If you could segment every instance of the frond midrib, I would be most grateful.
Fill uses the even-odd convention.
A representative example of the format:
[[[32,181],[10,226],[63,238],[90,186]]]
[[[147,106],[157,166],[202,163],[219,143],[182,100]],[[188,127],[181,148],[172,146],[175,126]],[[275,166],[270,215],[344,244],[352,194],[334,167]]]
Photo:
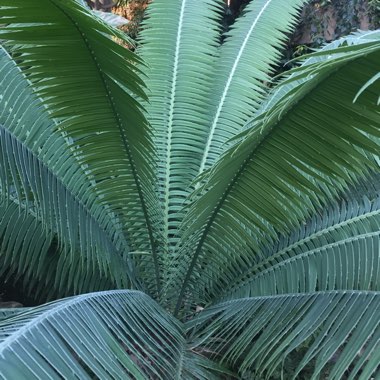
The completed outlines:
[[[165,168],[166,174],[165,178],[164,195],[164,229],[165,227],[164,235],[167,246],[169,241],[169,217],[170,195],[170,182],[171,160],[172,139],[173,125],[174,111],[176,91],[178,72],[179,60],[179,48],[180,50],[184,13],[187,0],[182,0],[179,20],[175,46],[174,65],[173,70],[171,92],[169,111],[169,115],[167,137],[168,135],[167,142],[166,163]]]
[[[291,297],[296,298],[308,296],[310,297],[318,295],[341,294],[362,294],[378,296],[380,297],[380,293],[378,291],[362,290],[332,290],[328,291],[317,291],[313,292],[293,293],[281,294],[277,295],[257,296],[240,298],[224,301],[216,305],[211,306],[213,307],[217,307],[229,304],[243,301],[266,299],[271,299],[286,298]],[[194,321],[189,321],[192,322]]]
[[[204,171],[205,167],[212,141],[219,118],[229,89],[232,82],[233,78],[241,57],[243,53],[250,36],[255,28],[258,21],[263,13],[270,4],[272,0],[268,0],[259,13],[252,24],[239,50],[238,54],[225,84],[224,89],[217,108],[212,124],[208,139],[205,147],[204,152],[200,166],[199,173],[200,174]]]

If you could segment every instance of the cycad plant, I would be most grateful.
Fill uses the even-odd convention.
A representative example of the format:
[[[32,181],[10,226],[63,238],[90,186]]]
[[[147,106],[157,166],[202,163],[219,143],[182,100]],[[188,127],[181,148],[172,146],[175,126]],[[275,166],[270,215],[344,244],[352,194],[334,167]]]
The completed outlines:
[[[0,275],[15,280],[25,291],[44,301],[70,296],[38,307],[0,310],[0,379],[153,379],[294,378],[369,379],[376,376],[380,359],[380,257],[380,181],[378,163],[380,129],[379,94],[380,32],[360,32],[335,42],[310,55],[282,79],[272,77],[282,46],[295,24],[304,0],[254,0],[226,34],[221,35],[222,0],[153,0],[145,17],[136,54],[123,47],[128,37],[92,14],[84,5],[73,0],[0,0],[1,50],[0,63]]]

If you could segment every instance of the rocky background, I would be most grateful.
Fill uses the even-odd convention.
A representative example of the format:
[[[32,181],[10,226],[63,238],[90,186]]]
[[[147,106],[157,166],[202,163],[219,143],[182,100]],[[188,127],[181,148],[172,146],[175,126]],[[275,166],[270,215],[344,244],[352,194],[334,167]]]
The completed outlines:
[[[304,7],[299,26],[294,34],[291,38],[289,48],[293,48],[296,54],[300,54],[304,47],[317,47],[326,42],[334,40],[353,31],[360,29],[365,30],[372,29],[376,29],[380,27],[380,0],[312,0]],[[116,13],[124,17],[130,21],[129,25],[122,28],[133,38],[136,38],[143,15],[148,3],[152,0],[86,0],[89,5],[95,9]],[[240,15],[244,8],[249,2],[255,0],[225,0],[225,16],[226,26],[232,23],[237,16]]]

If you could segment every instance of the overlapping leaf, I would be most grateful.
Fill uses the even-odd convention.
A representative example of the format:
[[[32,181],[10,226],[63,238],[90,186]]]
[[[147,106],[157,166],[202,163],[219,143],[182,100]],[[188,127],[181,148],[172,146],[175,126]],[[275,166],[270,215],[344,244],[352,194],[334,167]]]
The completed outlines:
[[[1,2],[0,16],[6,26],[2,25],[0,36],[18,57],[19,64],[23,67],[36,92],[43,100],[52,117],[59,123],[58,129],[69,137],[72,147],[72,155],[76,157],[86,172],[88,179],[93,181],[97,193],[102,202],[113,211],[125,230],[132,250],[148,252],[144,259],[146,265],[150,265],[156,273],[155,285],[158,286],[158,267],[155,258],[155,236],[159,231],[153,227],[158,217],[158,208],[153,189],[154,178],[153,171],[154,166],[152,145],[148,128],[140,107],[135,97],[145,97],[136,67],[139,58],[113,40],[114,36],[123,39],[123,34],[92,17],[89,11],[73,1],[50,0],[26,2],[14,0]],[[142,256],[136,256],[137,261]]]
[[[378,143],[379,131],[379,111],[376,106],[377,94],[374,86],[367,89],[358,102],[352,104],[357,91],[378,70],[376,65],[380,56],[380,42],[372,42],[343,48],[329,59],[303,66],[291,80],[298,81],[300,77],[309,79],[295,87],[265,113],[259,115],[253,126],[242,135],[242,140],[226,152],[211,171],[208,180],[198,192],[206,191],[192,206],[187,216],[188,237],[193,233],[182,252],[193,250],[191,256],[183,254],[177,272],[184,270],[178,277],[185,280],[180,298],[184,296],[186,287],[191,283],[204,284],[199,297],[221,270],[224,274],[226,283],[235,278],[251,262],[250,257],[257,252],[261,241],[275,241],[278,232],[288,232],[301,222],[305,221],[319,207],[336,194],[373,165],[368,153],[377,154],[379,149]]]
[[[348,379],[368,379],[375,374],[380,360],[380,331],[379,327],[380,297],[379,293],[354,291],[335,291],[310,294],[291,294],[268,297],[258,297],[237,299],[211,307],[201,313],[199,317],[188,323],[188,327],[195,335],[193,346],[214,353],[214,359],[230,363],[239,369],[240,374],[245,375],[249,378],[271,378],[276,370],[281,369],[288,355],[297,350],[304,348],[304,352],[291,378],[295,380],[307,364],[314,363],[310,379],[318,379],[330,367],[328,379],[342,379],[349,367]]]
[[[27,262],[32,266],[18,265],[17,270],[21,273],[26,270],[35,271],[35,275],[43,276],[39,265],[43,266],[44,255],[48,253],[45,245],[52,241],[54,232],[58,234],[58,251],[65,251],[54,258],[57,265],[54,271],[55,287],[63,294],[72,286],[75,293],[83,292],[86,287],[97,288],[96,282],[104,278],[109,279],[110,283],[120,286],[127,286],[134,283],[134,274],[128,267],[122,253],[118,252],[114,244],[88,210],[38,158],[9,132],[0,125],[0,149],[1,153],[0,178],[1,196],[7,198],[17,198],[27,212],[29,211],[43,223],[36,232],[46,232],[37,238],[47,239],[39,257],[33,257],[27,246],[36,238],[29,229],[29,224],[34,222],[26,223],[26,230],[19,230],[20,225],[14,224],[13,220],[8,213],[12,211],[6,206],[7,213],[3,214],[1,220],[1,228],[5,230],[2,236],[2,244],[8,246],[4,261],[10,260],[10,263],[19,260],[22,264],[26,255],[31,261]],[[45,274],[50,276],[45,266]],[[46,189],[50,189],[51,193],[46,193]],[[22,248],[19,253],[18,247]]]
[[[83,169],[70,153],[70,147],[60,133],[55,132],[57,127],[50,119],[40,100],[33,95],[27,81],[8,55],[0,49],[0,86],[2,97],[0,101],[0,111],[2,159],[0,176],[2,205],[1,221],[3,254],[2,255],[2,272],[12,267],[12,273],[27,275],[25,279],[26,289],[31,290],[37,284],[36,290],[65,295],[71,292],[100,290],[108,288],[113,285],[126,286],[134,282],[135,274],[131,272],[132,260],[126,256],[130,249],[123,232],[124,230],[115,214],[97,197],[96,188],[87,179]],[[47,253],[57,234],[56,248],[52,248],[51,256],[55,251],[55,256],[49,263],[45,263]],[[102,279],[100,273],[108,266],[106,278]],[[53,191],[59,191],[59,195],[54,195]],[[42,186],[49,183],[50,187],[46,188]],[[126,260],[122,265],[123,256]],[[22,209],[17,211],[17,205]]]
[[[184,345],[180,324],[144,293],[130,291],[110,291],[83,295],[66,299],[29,310],[0,322],[0,377],[5,378],[73,378],[90,379],[95,373],[98,378],[116,379],[174,378],[181,369],[181,363]]]
[[[380,225],[380,188],[379,175],[372,174],[363,184],[359,184],[349,189],[349,193],[342,196],[339,201],[323,209],[289,235],[280,236],[277,243],[262,248],[260,256],[252,257],[251,266],[235,279],[227,285],[223,283],[216,282],[215,286],[208,290],[209,296],[214,299],[220,294],[229,299],[291,293],[300,293],[343,289],[350,290],[379,291],[380,279],[380,260],[379,251],[380,237],[379,233]],[[219,278],[223,282],[223,275]]]
[[[34,308],[25,308],[12,312],[0,312],[0,378],[33,378],[56,377],[89,379],[94,376],[106,379],[121,379],[130,378],[143,380],[155,378],[160,379],[217,379],[215,371],[229,372],[222,367],[188,348],[184,337],[182,324],[165,311],[154,301],[142,292],[125,290],[93,293],[65,299]]]

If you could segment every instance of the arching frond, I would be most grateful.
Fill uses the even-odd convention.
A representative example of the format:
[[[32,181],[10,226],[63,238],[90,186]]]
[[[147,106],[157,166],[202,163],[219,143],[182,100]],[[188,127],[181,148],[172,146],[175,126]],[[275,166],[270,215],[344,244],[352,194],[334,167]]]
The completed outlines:
[[[242,272],[239,276],[225,284],[226,279],[221,273],[220,278],[209,291],[209,297],[214,298],[219,294],[228,299],[288,293],[300,293],[341,289],[379,291],[380,282],[379,229],[380,231],[380,185],[379,176],[374,174],[364,183],[350,188],[348,193],[337,202],[325,208],[315,215],[289,235],[280,236],[278,242],[262,249],[261,254],[252,257],[251,266]]]
[[[178,226],[183,217],[183,204],[191,189],[190,184],[197,174],[202,156],[203,147],[207,138],[209,116],[207,106],[214,89],[212,83],[214,64],[220,37],[221,0],[154,0],[147,10],[147,15],[139,38],[140,42],[138,53],[149,66],[144,72],[144,79],[149,90],[149,101],[146,105],[147,117],[154,130],[154,141],[158,152],[159,164],[159,184],[160,198],[164,214],[164,225],[165,245],[172,249],[178,241]]]
[[[45,245],[52,241],[53,235],[57,233],[59,249],[63,251],[56,260],[56,267],[54,271],[55,287],[64,294],[70,286],[76,294],[94,285],[98,279],[104,277],[118,286],[128,286],[131,282],[135,284],[135,274],[127,264],[127,260],[123,257],[123,253],[119,252],[110,238],[88,208],[71,192],[67,189],[59,178],[42,163],[40,159],[11,133],[0,125],[0,195],[5,205],[6,212],[1,219],[0,227],[5,231],[2,235],[2,244],[8,247],[8,251],[4,258],[4,264],[8,260],[10,264],[16,260],[20,260],[17,270],[21,272],[28,270],[35,271],[37,275],[41,276],[37,268],[43,264],[43,253],[47,254]],[[30,224],[35,221],[27,222],[25,234],[20,231],[9,214],[12,210],[5,204],[10,198],[16,198],[21,207],[25,209],[26,213],[31,212],[42,224],[37,232],[43,232],[41,237],[28,233]],[[28,244],[35,239],[42,239],[41,244],[45,247],[38,259],[28,254]],[[31,268],[25,267],[25,257],[29,257]],[[15,213],[16,221],[20,214]]]
[[[3,215],[17,213],[15,206],[16,202],[21,208],[15,216],[19,220],[13,224],[6,218],[2,218],[2,229],[6,230],[25,223],[25,229],[18,230],[15,237],[21,246],[25,248],[24,255],[32,261],[17,261],[14,256],[20,254],[16,251],[12,252],[7,238],[1,243],[8,248],[3,251],[2,271],[10,269],[9,264],[13,263],[11,271],[15,274],[33,273],[40,282],[38,289],[64,295],[73,292],[73,279],[69,281],[67,275],[69,268],[57,272],[57,262],[65,263],[68,255],[85,260],[83,251],[75,251],[76,247],[71,245],[73,236],[59,233],[71,227],[79,232],[78,238],[87,242],[87,253],[92,252],[104,256],[105,252],[89,247],[93,239],[92,235],[96,229],[103,240],[107,240],[112,247],[111,251],[129,262],[129,266],[121,270],[127,274],[133,266],[132,260],[126,254],[131,250],[124,234],[124,229],[114,212],[97,197],[97,192],[93,182],[88,181],[84,170],[70,153],[70,148],[61,134],[55,132],[56,126],[50,119],[40,100],[32,94],[28,82],[9,57],[0,49],[0,91],[2,95],[0,102],[0,123],[7,127],[2,136],[10,135],[23,146],[22,151],[32,155],[38,161],[43,173],[50,172],[71,195],[72,200],[71,207],[83,207],[87,209],[88,217],[80,221],[80,225],[75,217],[71,218],[74,226],[66,226],[62,220],[62,226],[56,231],[39,212],[39,220],[35,220],[39,204],[34,203],[28,208],[23,195],[19,193],[20,198],[17,203],[17,187],[0,189],[3,206],[14,207],[10,210],[3,209]],[[100,279],[98,271],[77,276],[77,290],[90,291],[107,289],[111,284],[102,288],[108,280]],[[55,261],[46,272],[50,274],[51,283],[44,289],[46,280],[43,276],[45,255],[56,233],[58,233],[58,246],[67,248],[56,253]],[[47,209],[53,209],[54,202],[59,202],[66,208],[65,200],[53,194],[42,199]],[[30,290],[34,285],[31,275],[27,277],[25,289]],[[41,225],[34,233],[27,232],[36,223]],[[29,238],[35,242],[41,239],[41,244],[29,246]],[[38,188],[40,192],[50,193],[54,189]],[[26,181],[40,181],[36,177],[30,176]],[[25,157],[19,154],[17,162],[21,163]],[[8,203],[4,198],[7,193],[11,198]],[[61,294],[54,287],[54,283],[60,287]],[[112,284],[121,286],[124,280]],[[100,257],[95,260],[102,263],[103,259]],[[60,224],[60,216],[56,214],[59,219],[55,222]],[[97,227],[90,228],[95,223]],[[128,286],[129,281],[122,286]],[[15,155],[12,149],[11,156]]]
[[[188,379],[218,379],[217,372],[230,373],[222,365],[213,362],[199,353],[190,350],[184,338],[182,323],[171,316],[154,301],[142,292],[124,290],[92,293],[65,299],[34,308],[22,308],[16,311],[0,310],[0,377],[24,379],[51,377],[90,379],[94,376],[104,379]]]
[[[328,366],[332,367],[328,373],[328,379],[341,379],[350,367],[347,379],[368,379],[376,372],[380,358],[380,331],[379,327],[380,297],[379,293],[354,291],[336,291],[310,294],[292,294],[270,297],[260,297],[236,299],[212,307],[200,313],[199,317],[189,322],[188,327],[193,333],[193,346],[214,353],[213,357],[217,360],[229,363],[238,368],[240,373],[250,378],[271,378],[275,370],[282,369],[288,356],[296,350],[298,355],[302,355],[294,372],[289,375],[295,380],[306,365],[312,366],[312,375],[308,372],[311,379],[318,379],[326,371]]]
[[[53,377],[90,379],[94,376],[105,379],[116,379],[177,378],[181,370],[184,344],[181,325],[145,294],[134,291],[110,291],[83,295],[40,306],[0,322],[0,377],[24,379]]]
[[[19,64],[32,83],[34,89],[58,124],[58,129],[70,139],[72,153],[85,169],[89,180],[93,181],[97,193],[121,222],[127,233],[132,250],[149,252],[149,258],[156,275],[155,283],[158,287],[158,266],[155,250],[155,235],[159,232],[154,227],[158,217],[158,207],[153,190],[154,176],[154,154],[149,130],[136,97],[145,97],[142,82],[137,73],[136,64],[139,60],[135,55],[114,41],[114,37],[124,39],[123,34],[108,26],[100,20],[93,17],[89,11],[74,1],[51,0],[22,2],[10,0],[1,2],[0,18],[7,21],[1,28],[1,37],[17,56]]]
[[[326,44],[319,50],[310,54],[303,55],[301,58],[304,66],[312,67],[312,64],[317,64],[323,62],[328,58],[328,54],[333,54],[343,52],[345,51],[345,46],[348,46],[348,51],[354,51],[356,45],[360,49],[364,45],[368,43],[375,43],[379,41],[380,37],[380,31],[376,30],[374,31],[358,31]],[[266,111],[284,97],[288,94],[292,94],[292,90],[303,83],[308,80],[307,75],[300,75],[299,79],[295,81],[295,77],[300,69],[292,69],[287,76],[287,84],[282,80],[262,103],[256,115],[246,124],[245,129],[250,128],[258,114]],[[232,140],[237,140],[241,138],[241,135],[236,135]]]
[[[373,137],[379,138],[379,111],[376,107],[377,91],[372,85],[362,96],[360,102],[352,103],[358,90],[377,70],[377,63],[380,57],[380,43],[376,41],[352,47],[345,47],[324,61],[302,66],[292,80],[298,81],[301,76],[308,81],[295,88],[266,112],[260,115],[239,143],[227,151],[210,172],[209,178],[201,189],[208,191],[193,203],[187,217],[187,234],[193,234],[182,251],[181,262],[176,272],[184,270],[178,277],[185,280],[180,297],[181,302],[189,282],[209,285],[218,274],[219,268],[229,268],[231,278],[237,277],[250,261],[249,257],[259,250],[260,241],[270,241],[280,232],[287,232],[308,218],[317,208],[346,187],[356,176],[365,172],[373,163],[367,153],[378,154],[378,140]]]
[[[243,14],[235,23],[227,34],[226,39],[220,48],[218,61],[214,69],[216,73],[210,105],[210,112],[209,133],[203,152],[202,160],[199,169],[199,173],[211,166],[226,148],[227,141],[240,131],[244,125],[254,114],[268,89],[267,83],[271,81],[270,75],[281,57],[281,49],[286,39],[286,33],[290,33],[296,24],[296,17],[305,0],[295,0],[280,2],[273,0],[256,0],[250,2],[246,7]]]
[[[45,166],[55,173],[67,187],[87,206],[93,210],[104,229],[108,230],[110,234],[114,236],[115,244],[128,251],[128,244],[123,233],[123,228],[115,217],[115,215],[96,193],[95,181],[88,181],[85,168],[81,166],[71,153],[70,143],[60,133],[56,133],[57,126],[50,118],[40,99],[34,95],[28,81],[17,67],[12,59],[4,50],[0,48],[0,88],[2,96],[0,100],[0,123],[17,138],[41,160]]]

